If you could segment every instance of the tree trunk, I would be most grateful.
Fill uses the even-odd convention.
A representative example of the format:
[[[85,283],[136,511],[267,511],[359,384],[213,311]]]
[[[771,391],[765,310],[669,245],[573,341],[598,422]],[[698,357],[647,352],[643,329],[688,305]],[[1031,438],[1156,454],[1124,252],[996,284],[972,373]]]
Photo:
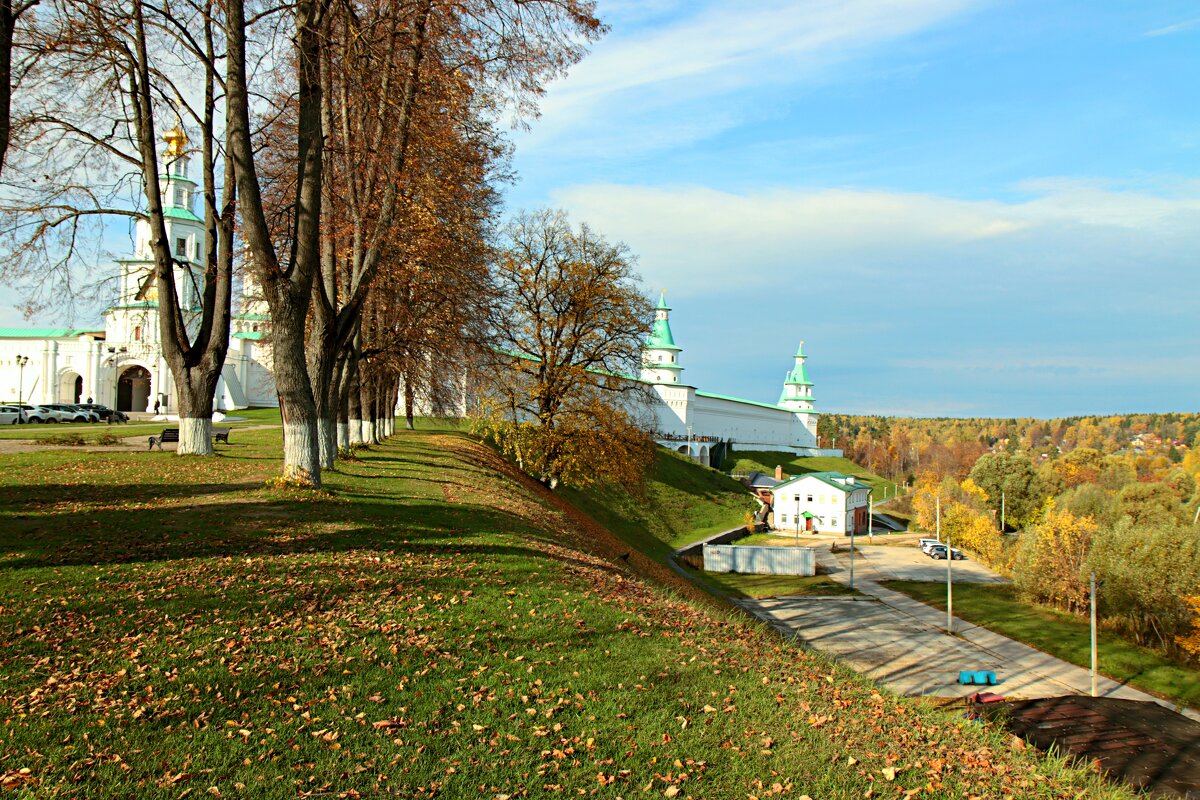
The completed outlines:
[[[296,73],[296,182],[288,264],[281,264],[267,218],[255,161],[256,151],[252,136],[246,56],[246,21],[244,0],[226,0],[226,70],[227,137],[240,199],[242,232],[271,313],[274,376],[284,414],[284,478],[318,488],[321,480],[316,407],[306,366],[305,328],[314,277],[320,261],[319,236],[321,209],[323,129],[321,118],[320,66],[322,57],[322,22],[329,0],[300,0],[294,5]]]
[[[349,440],[352,444],[359,445],[364,444],[362,415],[361,368],[355,366],[348,390],[348,418]]]
[[[414,430],[414,405],[413,388],[410,373],[406,371],[404,378],[404,391],[405,421],[407,430]]]
[[[374,434],[374,409],[372,383],[368,376],[362,375],[360,379],[360,406],[362,411],[361,430],[361,436],[364,443],[375,444],[377,440]]]

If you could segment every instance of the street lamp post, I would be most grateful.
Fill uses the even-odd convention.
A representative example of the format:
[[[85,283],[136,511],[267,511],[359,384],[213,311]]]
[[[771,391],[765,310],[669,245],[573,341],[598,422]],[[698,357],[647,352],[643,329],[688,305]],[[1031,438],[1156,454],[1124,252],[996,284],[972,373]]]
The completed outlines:
[[[16,363],[19,368],[18,412],[18,419],[20,424],[26,422],[25,413],[23,406],[23,371],[24,367],[30,359],[26,356],[16,355]]]

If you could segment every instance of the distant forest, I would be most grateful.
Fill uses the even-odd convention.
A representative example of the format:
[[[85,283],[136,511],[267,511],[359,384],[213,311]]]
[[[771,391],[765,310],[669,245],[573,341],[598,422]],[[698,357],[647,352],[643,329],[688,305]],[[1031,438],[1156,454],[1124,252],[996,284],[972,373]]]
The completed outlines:
[[[908,418],[830,414],[821,415],[818,428],[819,446],[843,448],[846,456],[876,473],[902,483],[913,483],[919,476],[964,478],[982,454],[993,452],[1027,455],[1035,463],[1053,460],[1076,449],[1090,448],[1105,456],[1122,455],[1134,467],[1141,480],[1153,480],[1200,447],[1200,413],[1169,413],[1071,417],[1049,420],[1029,418]]]

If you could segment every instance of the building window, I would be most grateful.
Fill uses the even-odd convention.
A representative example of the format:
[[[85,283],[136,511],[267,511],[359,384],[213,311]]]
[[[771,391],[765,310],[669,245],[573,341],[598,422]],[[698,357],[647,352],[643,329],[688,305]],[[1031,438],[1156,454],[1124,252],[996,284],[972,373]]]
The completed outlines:
[[[787,514],[782,514],[781,520],[781,524],[787,524],[788,520]]]
[[[140,341],[141,337],[141,326],[135,326],[133,334],[133,341]]]
[[[812,503],[813,501],[813,495],[809,494],[808,496],[807,494],[807,502]]]
[[[838,525],[838,518],[836,517],[832,517],[831,520],[831,525],[836,528]]]
[[[177,238],[176,243],[176,249],[175,253],[176,257],[185,258],[187,257],[187,242],[186,238]]]

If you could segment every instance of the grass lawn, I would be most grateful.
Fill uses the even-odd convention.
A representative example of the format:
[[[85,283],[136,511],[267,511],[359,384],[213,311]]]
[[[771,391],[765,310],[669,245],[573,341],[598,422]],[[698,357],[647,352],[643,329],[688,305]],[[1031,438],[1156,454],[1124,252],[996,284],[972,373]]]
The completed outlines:
[[[862,479],[872,487],[872,496],[876,502],[884,498],[885,487],[888,497],[894,496],[896,489],[895,483],[873,473],[848,459],[839,457],[802,457],[787,452],[735,450],[724,464],[725,470],[740,474],[757,471],[773,475],[776,465],[782,465],[785,476],[797,476],[812,472],[836,471]]]
[[[1022,601],[1013,586],[959,583],[954,586],[954,611],[957,616],[1082,667],[1090,667],[1090,626],[1088,620],[1071,614],[1030,604]],[[1192,705],[1200,704],[1200,672],[1172,660],[1163,654],[1140,646],[1114,634],[1101,630],[1098,641],[1098,661],[1101,674],[1154,694]],[[885,585],[935,607],[945,609],[945,588],[943,584],[905,581],[887,581]]]
[[[763,626],[686,598],[690,589],[656,559],[633,551],[577,509],[517,475],[489,450],[459,433],[425,430],[403,434],[326,476],[326,492],[273,488],[263,481],[279,473],[280,434],[276,428],[245,431],[240,446],[206,459],[162,453],[53,451],[0,455],[0,786],[16,797],[314,797],[494,798],[526,796],[898,798],[908,796],[1129,797],[1085,770],[1008,746],[1006,736],[935,708],[878,692],[870,683],[812,653],[795,650]],[[710,485],[708,471],[691,475],[669,462],[663,480],[676,491]],[[717,526],[733,511],[713,488],[715,510],[686,513]],[[638,540],[667,546],[684,535],[660,519],[657,531]]]

